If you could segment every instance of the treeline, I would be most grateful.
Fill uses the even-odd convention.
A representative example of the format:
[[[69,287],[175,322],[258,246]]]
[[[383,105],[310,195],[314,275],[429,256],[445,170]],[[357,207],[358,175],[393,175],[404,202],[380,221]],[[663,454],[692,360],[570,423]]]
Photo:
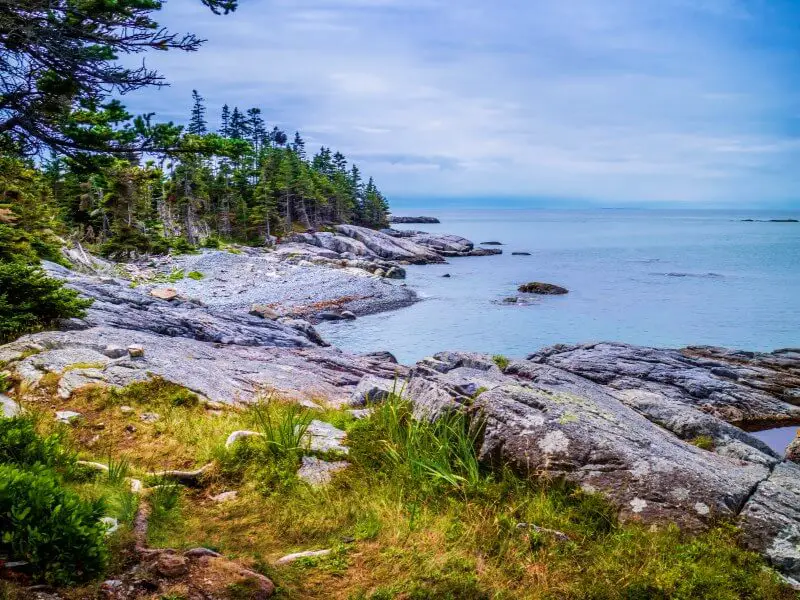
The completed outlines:
[[[54,157],[43,164],[42,174],[58,212],[77,238],[109,256],[135,252],[160,252],[171,246],[213,245],[219,240],[268,245],[289,232],[340,223],[354,223],[377,228],[386,223],[388,203],[371,178],[365,181],[356,164],[349,164],[343,153],[323,147],[310,156],[298,131],[290,142],[286,133],[277,127],[268,128],[258,107],[244,111],[224,105],[217,132],[209,128],[203,99],[195,90],[191,115],[187,128],[175,128],[170,150],[148,161],[119,157]]]

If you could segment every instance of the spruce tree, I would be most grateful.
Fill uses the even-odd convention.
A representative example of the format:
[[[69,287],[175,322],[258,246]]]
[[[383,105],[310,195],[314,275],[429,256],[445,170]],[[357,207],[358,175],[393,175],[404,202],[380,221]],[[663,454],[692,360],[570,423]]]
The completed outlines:
[[[188,133],[196,135],[203,135],[207,133],[207,124],[205,116],[206,110],[204,103],[204,99],[199,94],[197,90],[193,90],[192,93],[193,104],[190,121],[187,130]]]
[[[229,106],[225,103],[222,108],[221,117],[221,126],[219,130],[220,135],[225,138],[231,137],[230,134],[230,119],[231,119]]]

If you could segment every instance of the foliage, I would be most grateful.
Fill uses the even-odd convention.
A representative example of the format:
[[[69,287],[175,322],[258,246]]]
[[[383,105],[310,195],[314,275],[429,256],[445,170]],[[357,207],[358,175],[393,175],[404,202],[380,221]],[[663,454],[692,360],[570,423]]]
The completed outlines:
[[[690,444],[691,443],[697,447],[702,449],[711,451],[714,450],[716,444],[712,436],[705,435],[701,435],[691,440]]]
[[[32,564],[41,578],[51,583],[65,584],[90,578],[102,572],[108,559],[105,544],[105,528],[99,521],[105,509],[102,502],[86,502],[72,492],[67,491],[52,472],[40,466],[24,471],[10,465],[0,465],[0,531],[2,535],[0,546],[9,551],[14,557],[26,560]]]
[[[41,268],[18,263],[0,263],[0,343],[4,343],[22,334],[51,326],[60,319],[85,316],[85,309],[91,305],[91,300],[81,299],[76,291],[63,287],[61,282],[46,275]]]
[[[503,355],[494,355],[492,358],[493,361],[502,372],[507,368],[510,363],[509,359]]]
[[[162,84],[162,76],[144,66],[126,66],[116,61],[120,55],[140,53],[152,49],[161,50],[176,49],[190,51],[197,50],[203,41],[192,34],[177,35],[160,26],[153,17],[163,4],[154,0],[119,0],[112,2],[85,2],[73,0],[55,0],[44,3],[37,0],[19,0],[11,3],[4,1],[0,16],[0,115],[0,149],[28,153],[38,152],[45,146],[70,155],[82,150],[99,151],[116,151],[152,148],[152,137],[144,136],[134,144],[137,132],[126,130],[117,133],[110,126],[117,120],[121,107],[113,102],[106,106],[105,111],[96,109],[104,97],[112,93],[126,93],[140,88]],[[216,14],[236,9],[236,0],[203,0]]]
[[[64,467],[72,465],[75,459],[74,454],[67,449],[63,443],[63,436],[58,433],[42,436],[38,434],[35,420],[28,416],[19,416],[12,418],[0,419],[0,463],[15,465],[21,467],[30,467],[37,464],[52,467]]]

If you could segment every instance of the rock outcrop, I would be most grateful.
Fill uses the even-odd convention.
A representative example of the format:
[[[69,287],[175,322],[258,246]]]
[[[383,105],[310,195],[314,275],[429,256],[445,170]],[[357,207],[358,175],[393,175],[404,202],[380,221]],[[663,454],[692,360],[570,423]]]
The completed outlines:
[[[548,348],[512,363],[501,371],[488,356],[462,353],[441,353],[420,363],[412,370],[408,392],[419,418],[434,418],[445,411],[466,410],[483,420],[484,433],[479,450],[481,459],[489,464],[509,464],[523,475],[564,480],[612,499],[623,519],[655,523],[675,522],[690,530],[702,529],[720,518],[738,520],[745,533],[745,543],[763,554],[788,577],[800,580],[800,466],[786,461],[768,446],[736,426],[770,422],[800,422],[800,409],[787,401],[796,391],[800,352],[788,350],[768,354],[736,353],[714,348],[691,348],[680,351],[637,347],[624,344],[589,344]],[[703,449],[693,444],[700,437],[713,439],[713,449]]]

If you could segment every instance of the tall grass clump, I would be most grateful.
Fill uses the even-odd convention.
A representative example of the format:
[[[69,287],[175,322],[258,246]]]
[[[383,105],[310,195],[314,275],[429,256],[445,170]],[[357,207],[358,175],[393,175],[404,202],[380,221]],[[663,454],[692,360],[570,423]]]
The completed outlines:
[[[485,478],[478,460],[476,448],[484,427],[480,419],[472,419],[463,412],[445,413],[434,420],[414,418],[411,402],[396,394],[392,394],[385,402],[374,407],[371,418],[354,426],[350,434],[357,459],[395,478],[404,479],[406,484],[424,490],[444,489],[464,493],[477,489]]]

